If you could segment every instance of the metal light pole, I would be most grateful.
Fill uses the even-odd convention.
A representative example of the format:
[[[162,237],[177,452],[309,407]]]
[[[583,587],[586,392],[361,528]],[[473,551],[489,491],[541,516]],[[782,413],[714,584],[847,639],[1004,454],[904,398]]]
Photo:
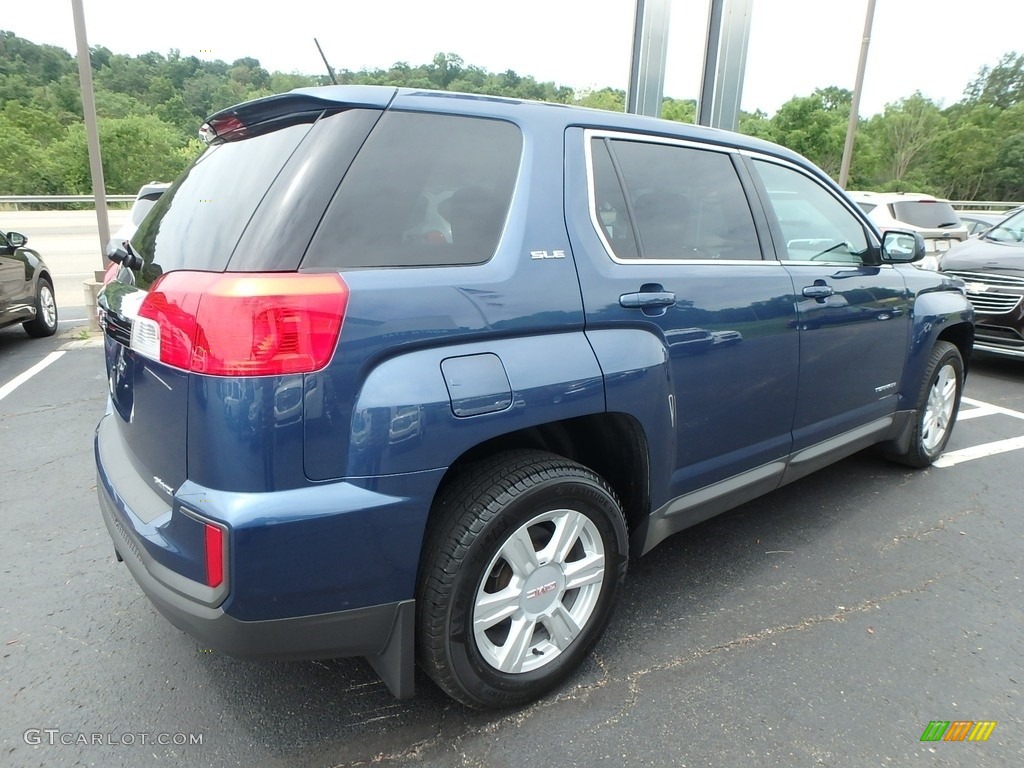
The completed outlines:
[[[753,0],[710,0],[707,31],[700,91],[697,108],[697,124],[736,131],[738,124],[750,30]]]
[[[671,0],[636,0],[635,16],[626,108],[626,113],[660,117],[664,86]]]
[[[84,120],[86,128],[92,183],[100,242],[101,264],[105,269],[108,263],[105,256],[105,250],[110,238],[110,233],[95,107],[89,50],[86,37],[85,22],[82,0],[71,0],[77,43],[77,56],[80,79]],[[102,279],[102,270],[97,279]]]
[[[847,186],[858,119],[859,105],[861,95],[875,8],[875,0],[868,0],[862,43],[852,100],[851,109],[840,171],[839,184],[844,190]]]

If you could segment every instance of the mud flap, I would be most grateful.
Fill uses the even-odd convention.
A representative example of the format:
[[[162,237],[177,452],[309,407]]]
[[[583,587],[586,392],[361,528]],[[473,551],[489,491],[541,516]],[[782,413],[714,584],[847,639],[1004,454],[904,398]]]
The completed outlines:
[[[365,657],[394,696],[398,699],[407,699],[413,697],[415,690],[414,681],[415,659],[414,651],[415,633],[415,600],[407,600],[399,604],[388,640],[380,654]]]

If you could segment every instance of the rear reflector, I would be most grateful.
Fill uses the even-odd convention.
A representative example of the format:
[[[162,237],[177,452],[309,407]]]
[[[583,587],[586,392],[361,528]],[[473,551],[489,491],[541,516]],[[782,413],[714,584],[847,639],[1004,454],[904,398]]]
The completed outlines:
[[[223,582],[224,566],[223,533],[222,528],[204,522],[205,532],[207,583],[208,587],[217,587]]]
[[[325,367],[333,354],[340,333],[348,296],[348,288],[338,274],[264,273],[214,273],[181,271],[165,274],[155,281],[142,303],[133,324],[131,346],[141,354],[180,369],[212,375],[280,375],[313,372]]]

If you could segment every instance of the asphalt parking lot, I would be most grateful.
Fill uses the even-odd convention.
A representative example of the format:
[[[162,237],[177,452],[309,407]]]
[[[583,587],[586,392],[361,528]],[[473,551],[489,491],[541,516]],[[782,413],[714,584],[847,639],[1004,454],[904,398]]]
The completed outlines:
[[[4,447],[0,487],[0,567],[3,572],[0,765],[193,766],[1019,766],[1024,764],[1024,587],[1021,459],[1024,446],[1024,363],[976,358],[967,386],[967,399],[941,467],[913,472],[863,453],[683,533],[632,565],[623,599],[597,652],[561,690],[537,704],[510,712],[475,713],[453,704],[422,678],[415,700],[395,702],[361,659],[292,663],[250,663],[210,653],[159,616],[115,557],[96,503],[91,433],[106,403],[102,350],[82,329],[83,308],[68,308],[58,337],[32,341],[18,328],[0,330],[0,438]],[[986,742],[922,742],[922,733],[932,720],[997,722]]]

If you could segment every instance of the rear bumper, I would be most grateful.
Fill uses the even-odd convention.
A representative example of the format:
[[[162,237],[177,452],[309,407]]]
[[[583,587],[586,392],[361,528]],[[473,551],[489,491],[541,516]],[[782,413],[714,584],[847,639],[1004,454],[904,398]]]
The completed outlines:
[[[256,493],[211,490],[187,481],[172,495],[153,488],[135,465],[136,460],[117,428],[117,414],[106,415],[96,432],[97,492],[101,513],[115,549],[152,603],[170,622],[211,649],[239,657],[285,660],[365,656],[397,697],[412,696],[415,582],[427,508],[444,470],[310,485],[304,488]],[[196,535],[197,518],[215,523],[226,531],[225,582],[210,588],[202,581],[202,545]]]
[[[103,519],[117,551],[140,586],[159,611],[174,625],[215,650],[239,657],[271,659],[303,659],[379,655],[386,649],[403,605],[411,600],[321,614],[257,621],[241,621],[229,615],[220,607],[209,607],[177,591],[155,576],[163,567],[147,555],[143,546],[118,518],[119,514],[101,482],[98,482],[98,493]]]

